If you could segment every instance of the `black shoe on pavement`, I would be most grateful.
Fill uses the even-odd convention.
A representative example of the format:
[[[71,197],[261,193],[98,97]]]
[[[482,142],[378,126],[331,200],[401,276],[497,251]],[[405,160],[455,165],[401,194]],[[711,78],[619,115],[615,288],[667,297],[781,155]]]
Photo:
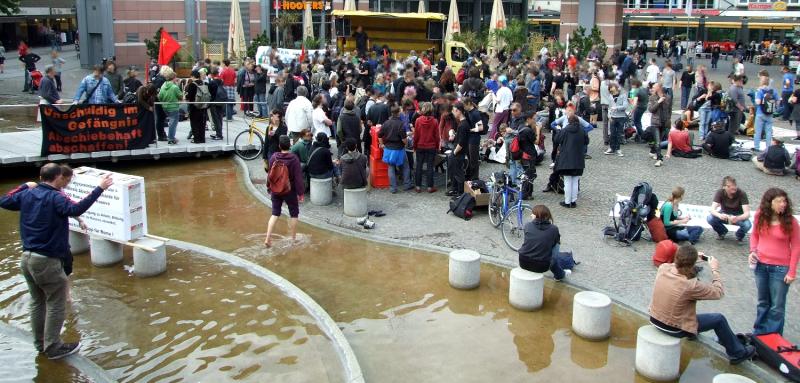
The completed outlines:
[[[157,141],[166,142],[169,140],[166,138],[158,138]]]
[[[737,358],[733,358],[729,360],[731,365],[736,365],[741,363],[752,358],[755,354],[755,350],[754,346],[750,345],[746,345],[748,346],[745,346],[745,352],[743,356]]]
[[[457,196],[459,195],[458,191],[453,190],[449,190],[451,191],[446,192],[446,196],[452,197]]]
[[[572,206],[572,204],[567,203],[563,201],[561,201],[560,200],[559,205],[566,208],[571,208]]]
[[[222,136],[218,136],[212,135],[210,138],[213,140],[223,140],[223,137]]]
[[[81,344],[79,343],[64,343],[59,347],[51,352],[47,352],[47,358],[51,360],[58,360],[73,354],[79,351]]]
[[[570,208],[576,208],[577,206],[576,202],[572,202],[570,205]]]

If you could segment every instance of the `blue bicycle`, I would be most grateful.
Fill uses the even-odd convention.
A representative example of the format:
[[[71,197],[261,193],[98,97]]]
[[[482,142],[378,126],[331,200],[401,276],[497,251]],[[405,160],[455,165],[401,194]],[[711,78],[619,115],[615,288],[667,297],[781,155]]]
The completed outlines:
[[[512,250],[517,251],[522,245],[524,241],[524,225],[531,220],[532,209],[530,205],[522,203],[522,192],[510,186],[510,176],[505,172],[498,172],[491,175],[491,179],[493,184],[488,207],[490,221],[494,227],[500,227],[504,241]],[[528,182],[528,178],[524,173],[519,176],[520,183]]]

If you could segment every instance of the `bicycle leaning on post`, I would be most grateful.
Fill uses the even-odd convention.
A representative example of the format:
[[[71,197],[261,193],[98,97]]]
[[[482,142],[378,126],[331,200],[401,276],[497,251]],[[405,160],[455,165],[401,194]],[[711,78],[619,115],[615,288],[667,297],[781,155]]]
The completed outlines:
[[[510,186],[510,177],[507,172],[497,172],[491,175],[491,179],[493,186],[491,190],[488,209],[490,221],[494,227],[500,227],[504,241],[512,250],[517,251],[522,245],[524,241],[524,227],[526,223],[530,221],[532,210],[531,206],[522,202],[522,192]],[[529,182],[528,178],[525,174],[521,174],[518,178],[520,183]]]

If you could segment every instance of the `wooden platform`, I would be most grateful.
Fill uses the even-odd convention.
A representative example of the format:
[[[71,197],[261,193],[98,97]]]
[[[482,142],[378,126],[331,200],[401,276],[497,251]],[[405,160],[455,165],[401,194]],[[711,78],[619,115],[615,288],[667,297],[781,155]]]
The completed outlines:
[[[217,142],[208,138],[214,131],[206,131],[206,142],[202,144],[195,144],[186,139],[190,131],[189,121],[183,121],[178,124],[176,136],[179,142],[175,145],[169,145],[165,142],[157,142],[144,149],[117,151],[107,151],[87,153],[76,153],[69,155],[50,155],[46,157],[41,156],[41,142],[42,134],[41,130],[34,130],[4,133],[0,133],[0,166],[6,167],[11,166],[39,165],[45,161],[96,162],[125,160],[130,159],[156,159],[170,157],[216,155],[234,152],[234,139],[239,132],[247,129],[246,121],[235,115],[233,121],[223,121],[223,134],[226,138]]]

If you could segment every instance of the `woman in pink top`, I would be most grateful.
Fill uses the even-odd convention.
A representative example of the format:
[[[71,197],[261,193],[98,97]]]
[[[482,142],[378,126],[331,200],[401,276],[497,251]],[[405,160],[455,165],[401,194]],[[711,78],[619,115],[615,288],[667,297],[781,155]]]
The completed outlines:
[[[790,284],[795,280],[800,252],[800,226],[792,214],[791,202],[784,190],[777,188],[769,188],[763,196],[759,208],[754,217],[754,227],[751,233],[749,263],[756,266],[754,271],[758,297],[757,314],[753,334],[783,333],[786,297]]]

